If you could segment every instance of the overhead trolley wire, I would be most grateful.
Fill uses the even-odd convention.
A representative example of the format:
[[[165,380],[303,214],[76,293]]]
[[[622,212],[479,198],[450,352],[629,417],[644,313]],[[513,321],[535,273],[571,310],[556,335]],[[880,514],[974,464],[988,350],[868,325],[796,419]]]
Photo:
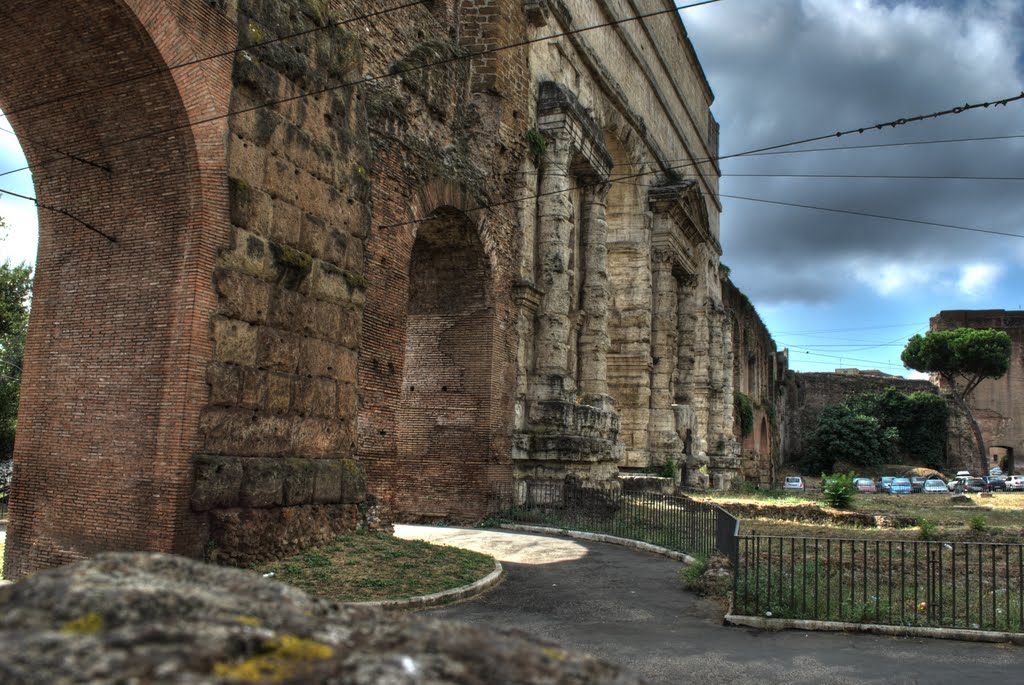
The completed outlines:
[[[367,75],[356,80],[348,81],[272,100],[194,121],[165,128],[106,144],[102,149],[108,149],[175,132],[180,130],[193,128],[212,122],[274,106],[321,95],[326,93],[371,83],[460,61],[493,54],[507,50],[523,47],[571,35],[577,34],[677,12],[684,9],[720,2],[722,0],[700,0],[700,1],[627,17],[513,43],[447,57],[431,62],[394,69],[386,73]],[[31,167],[26,167],[0,172],[1,176],[26,170]],[[46,164],[53,160],[46,160],[34,166]],[[87,151],[97,150],[102,148],[91,148]]]
[[[56,104],[131,83],[224,57],[290,40],[328,29],[338,28],[354,22],[375,18],[397,11],[432,2],[434,0],[414,0],[399,5],[332,22],[294,33],[199,57],[175,64],[138,73],[119,80],[29,104],[15,109],[3,112],[2,117]]]

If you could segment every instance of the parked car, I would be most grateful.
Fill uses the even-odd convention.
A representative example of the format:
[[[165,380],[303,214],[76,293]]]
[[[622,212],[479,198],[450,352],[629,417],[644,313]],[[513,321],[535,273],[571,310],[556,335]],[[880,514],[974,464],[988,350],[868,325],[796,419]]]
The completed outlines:
[[[987,492],[988,488],[987,484],[982,478],[974,477],[970,477],[963,480],[966,492]]]
[[[1007,489],[1011,491],[1024,491],[1024,475],[1011,475],[1006,480]]]
[[[990,492],[1001,491],[1007,491],[1006,479],[1000,475],[991,475],[983,478],[986,483],[987,487]]]
[[[879,492],[891,494],[890,487],[891,483],[894,478],[893,476],[882,476],[879,480],[878,489],[879,487]]]
[[[927,479],[925,477],[917,476],[911,476],[910,479],[912,490],[913,492],[918,493],[923,491],[923,486]]]
[[[925,494],[948,494],[949,490],[947,484],[939,478],[928,478],[925,482],[921,491]]]
[[[783,489],[788,490],[805,491],[805,484],[801,476],[788,476],[784,478]]]
[[[895,477],[890,481],[889,488],[890,494],[912,494],[912,486],[909,478],[899,477]]]
[[[877,493],[878,489],[872,478],[857,478],[852,482],[858,492],[869,493]]]

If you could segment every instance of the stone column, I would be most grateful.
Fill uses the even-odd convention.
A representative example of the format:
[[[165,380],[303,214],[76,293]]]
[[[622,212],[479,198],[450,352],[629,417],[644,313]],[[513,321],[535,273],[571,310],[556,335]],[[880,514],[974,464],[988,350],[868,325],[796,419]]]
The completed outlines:
[[[599,401],[608,395],[607,368],[607,357],[610,343],[608,331],[609,283],[607,269],[607,226],[606,213],[607,195],[611,184],[604,183],[591,185],[584,190],[583,209],[582,247],[584,268],[581,309],[585,318],[578,345],[579,351],[579,374],[578,383],[588,402]]]
[[[575,389],[568,366],[571,325],[570,315],[571,301],[569,268],[574,217],[571,190],[574,177],[567,173],[570,166],[571,144],[567,136],[558,134],[550,140],[540,165],[541,177],[539,190],[537,235],[538,285],[543,294],[538,310],[535,341],[535,374],[542,379],[538,389],[547,387],[549,391],[540,393],[549,397],[553,389],[551,379],[546,377],[557,376],[562,378],[562,390],[570,394]]]
[[[662,463],[668,456],[677,457],[681,450],[676,429],[673,407],[675,396],[673,384],[678,361],[678,283],[673,273],[674,259],[670,253],[656,249],[653,256],[652,339],[651,406],[649,429],[649,442],[653,462]]]

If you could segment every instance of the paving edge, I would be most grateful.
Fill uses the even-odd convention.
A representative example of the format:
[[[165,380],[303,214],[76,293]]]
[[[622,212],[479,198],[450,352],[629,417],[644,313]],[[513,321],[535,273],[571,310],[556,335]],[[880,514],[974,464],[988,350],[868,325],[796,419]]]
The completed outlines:
[[[464,600],[477,596],[491,589],[502,580],[504,572],[501,562],[495,561],[495,566],[493,571],[483,578],[468,585],[431,594],[402,599],[359,602],[351,603],[363,606],[371,606],[386,609],[422,609]]]
[[[501,524],[500,528],[510,530],[549,534],[591,541],[614,544],[640,551],[658,554],[689,565],[698,561],[692,556],[648,543],[614,536],[558,528],[517,524]]]
[[[866,633],[898,637],[918,637],[955,640],[972,642],[1007,643],[1024,646],[1024,634],[993,631],[873,624],[865,624],[799,619],[780,619],[755,616],[739,616],[729,613],[724,618],[725,625],[748,627],[764,630],[792,630],[826,632],[849,632]]]

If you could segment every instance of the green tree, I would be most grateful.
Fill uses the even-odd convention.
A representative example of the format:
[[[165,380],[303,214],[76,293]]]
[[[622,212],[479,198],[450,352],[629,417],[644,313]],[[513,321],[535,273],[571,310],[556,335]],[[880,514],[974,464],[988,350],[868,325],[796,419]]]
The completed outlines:
[[[808,469],[831,471],[835,462],[840,461],[856,466],[870,466],[885,463],[893,453],[897,438],[897,431],[892,428],[886,428],[877,418],[860,413],[845,404],[835,404],[825,408],[819,417],[817,425],[808,438],[805,453],[805,465]]]
[[[989,329],[960,328],[946,331],[931,331],[923,336],[917,334],[911,338],[901,355],[905,367],[919,371],[938,374],[947,385],[955,402],[969,419],[975,436],[981,473],[987,472],[988,457],[981,430],[967,403],[967,399],[980,382],[989,378],[1001,378],[1008,370],[1012,344],[1009,336],[1006,332]]]
[[[890,386],[881,391],[860,393],[847,399],[844,403],[857,413],[877,418],[884,428],[895,428],[898,434],[897,451],[914,461],[922,461],[932,468],[942,470],[945,465],[945,450],[948,427],[947,423],[948,413],[946,401],[936,394],[920,391],[905,394]]]
[[[29,315],[32,275],[31,267],[24,264],[13,266],[7,261],[0,265],[0,460],[10,459],[13,452],[20,384],[22,362]]]

